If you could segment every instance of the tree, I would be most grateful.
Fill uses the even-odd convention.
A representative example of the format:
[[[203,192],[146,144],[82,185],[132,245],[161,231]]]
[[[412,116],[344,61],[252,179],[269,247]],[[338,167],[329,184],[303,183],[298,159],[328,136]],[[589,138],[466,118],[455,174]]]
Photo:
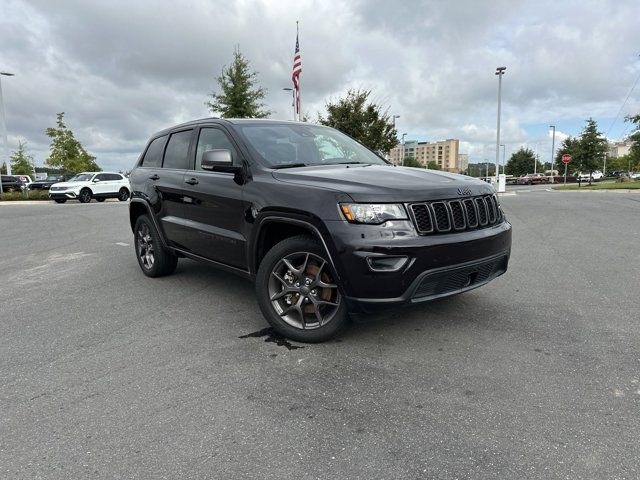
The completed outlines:
[[[421,168],[425,169],[425,165],[418,161],[415,157],[407,155],[404,159],[402,166],[406,167]]]
[[[429,161],[426,166],[427,169],[436,170],[441,170],[441,166],[436,162],[434,161]]]
[[[101,171],[100,167],[96,164],[94,156],[90,155],[63,122],[64,112],[57,113],[56,128],[51,127],[47,128],[45,132],[47,136],[51,138],[50,151],[50,156],[44,161],[48,166],[60,168],[63,172],[76,173],[84,171]]]
[[[533,151],[527,148],[520,148],[519,150],[512,154],[508,162],[507,162],[505,170],[507,174],[517,176],[525,175],[525,174],[534,172],[534,164],[536,171],[541,172],[543,168],[543,166]]]
[[[581,172],[589,173],[591,175],[594,171],[602,168],[605,153],[607,152],[608,146],[607,142],[602,133],[597,131],[597,123],[591,118],[586,121],[585,127],[580,135],[577,150],[572,160]]]
[[[26,142],[19,141],[18,148],[10,157],[12,173],[18,175],[33,175],[34,171],[33,162],[34,164],[34,160],[33,155],[27,154],[25,146]]]
[[[267,95],[267,90],[256,85],[258,72],[250,71],[249,61],[241,54],[239,47],[235,47],[232,65],[223,67],[221,74],[217,79],[220,89],[220,93],[213,92],[209,95],[213,100],[205,103],[211,113],[215,113],[225,118],[264,118],[269,116],[271,112],[263,109],[264,105],[261,101]]]
[[[318,116],[319,123],[335,128],[347,134],[372,150],[382,153],[388,152],[399,143],[397,137],[397,131],[388,113],[382,106],[369,101],[370,91],[364,90],[349,90],[346,97],[333,102],[326,102],[327,117]]]

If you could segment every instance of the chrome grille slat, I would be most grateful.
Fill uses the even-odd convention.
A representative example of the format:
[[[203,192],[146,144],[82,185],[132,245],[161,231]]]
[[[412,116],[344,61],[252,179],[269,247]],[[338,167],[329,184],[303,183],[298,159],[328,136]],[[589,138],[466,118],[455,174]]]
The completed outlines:
[[[414,203],[408,205],[410,217],[420,235],[470,230],[496,225],[504,220],[499,204],[495,194],[468,197],[464,198]]]

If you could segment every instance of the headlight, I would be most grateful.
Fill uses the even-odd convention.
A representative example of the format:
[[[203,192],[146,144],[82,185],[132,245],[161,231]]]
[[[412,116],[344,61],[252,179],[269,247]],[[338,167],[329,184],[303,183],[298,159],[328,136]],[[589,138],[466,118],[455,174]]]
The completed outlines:
[[[407,214],[402,204],[368,204],[351,203],[347,204],[340,204],[340,208],[347,221],[354,223],[380,224],[390,220],[408,219]]]

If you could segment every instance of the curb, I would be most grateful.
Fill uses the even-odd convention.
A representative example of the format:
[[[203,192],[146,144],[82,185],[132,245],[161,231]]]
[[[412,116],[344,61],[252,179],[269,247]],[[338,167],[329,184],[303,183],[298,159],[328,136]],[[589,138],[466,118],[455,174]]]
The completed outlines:
[[[56,205],[52,200],[16,200],[4,201],[0,200],[0,205],[46,205],[44,204],[52,205]]]
[[[593,193],[640,193],[640,189],[591,189],[563,190],[549,189],[546,191],[559,192],[567,192],[588,193],[586,192]]]

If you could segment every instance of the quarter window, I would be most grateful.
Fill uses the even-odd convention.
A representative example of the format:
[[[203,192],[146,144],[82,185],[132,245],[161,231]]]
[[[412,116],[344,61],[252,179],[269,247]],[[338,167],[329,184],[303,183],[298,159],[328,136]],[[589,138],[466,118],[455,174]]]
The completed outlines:
[[[192,130],[183,131],[175,133],[170,136],[166,149],[164,157],[163,168],[184,169],[189,168],[188,153],[192,134]]]
[[[223,149],[230,150],[234,165],[237,163],[237,156],[234,148],[226,134],[221,130],[217,128],[202,128],[199,135],[196,153],[196,170],[201,170],[201,164],[203,153],[210,150]]]
[[[160,167],[162,162],[162,154],[164,145],[166,140],[166,136],[162,136],[157,138],[151,142],[146,152],[141,165],[145,167]]]

